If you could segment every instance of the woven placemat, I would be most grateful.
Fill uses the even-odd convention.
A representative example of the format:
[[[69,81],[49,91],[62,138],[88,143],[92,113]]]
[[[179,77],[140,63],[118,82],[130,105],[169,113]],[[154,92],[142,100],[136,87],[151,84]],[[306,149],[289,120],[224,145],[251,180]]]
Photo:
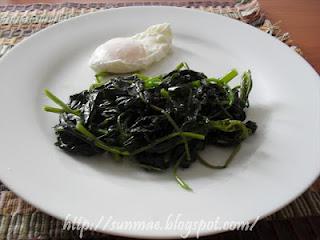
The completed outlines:
[[[17,43],[34,33],[51,25],[82,14],[110,8],[137,5],[166,5],[196,8],[205,11],[221,14],[241,21],[252,25],[276,37],[287,44],[301,54],[300,49],[293,45],[288,33],[283,33],[277,24],[273,24],[261,13],[259,4],[257,0],[236,2],[232,0],[224,2],[220,0],[214,1],[190,1],[168,2],[164,1],[154,2],[119,2],[115,4],[97,3],[90,3],[84,4],[74,3],[52,4],[10,5],[6,5],[0,6],[0,57],[2,56]],[[0,240],[5,239],[77,239],[79,236],[77,231],[62,231],[63,222],[41,212],[18,197],[0,182]],[[289,205],[276,213],[262,220],[266,222],[280,221],[287,221],[299,217],[320,216],[320,180],[310,189]],[[112,238],[105,235],[93,232],[85,232],[85,239],[100,238]],[[261,229],[270,226],[258,225]]]

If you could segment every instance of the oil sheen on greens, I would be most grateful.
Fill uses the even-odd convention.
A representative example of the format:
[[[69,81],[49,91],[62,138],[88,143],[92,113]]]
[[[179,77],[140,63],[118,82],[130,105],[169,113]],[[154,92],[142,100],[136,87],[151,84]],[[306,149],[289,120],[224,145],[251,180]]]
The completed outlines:
[[[56,145],[68,153],[90,156],[108,152],[116,159],[125,158],[133,161],[149,171],[163,171],[171,168],[175,178],[181,187],[187,190],[192,190],[177,174],[178,169],[189,168],[193,162],[198,161],[208,167],[216,169],[225,168],[240,148],[240,143],[256,131],[257,127],[255,122],[246,120],[245,110],[249,107],[248,97],[252,87],[252,81],[250,71],[245,72],[242,76],[241,84],[232,88],[228,84],[238,74],[236,70],[231,71],[221,78],[209,78],[202,73],[190,70],[186,63],[181,63],[174,70],[167,74],[151,77],[140,74],[135,74],[128,76],[116,76],[106,80],[106,72],[96,75],[97,82],[92,85],[89,89],[70,96],[70,101],[66,104],[47,89],[45,93],[58,107],[44,106],[45,111],[59,113],[59,122],[54,128],[57,138]],[[223,166],[216,166],[199,157],[199,151],[211,144],[221,146],[233,147],[234,149],[231,155]]]

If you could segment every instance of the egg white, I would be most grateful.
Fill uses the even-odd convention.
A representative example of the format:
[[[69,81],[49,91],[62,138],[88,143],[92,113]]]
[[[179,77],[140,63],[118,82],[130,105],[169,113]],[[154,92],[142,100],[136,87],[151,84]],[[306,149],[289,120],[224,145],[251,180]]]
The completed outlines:
[[[164,23],[151,26],[144,31],[131,37],[110,39],[95,49],[89,61],[89,65],[95,72],[126,73],[142,70],[147,68],[152,64],[161,60],[171,51],[172,43],[172,34],[170,26],[168,23]]]

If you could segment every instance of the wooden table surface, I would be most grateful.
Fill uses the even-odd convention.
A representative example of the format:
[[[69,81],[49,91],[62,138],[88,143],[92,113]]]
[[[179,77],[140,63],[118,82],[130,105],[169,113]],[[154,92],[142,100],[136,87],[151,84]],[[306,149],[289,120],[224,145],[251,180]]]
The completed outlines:
[[[280,25],[283,31],[290,33],[295,45],[299,46],[303,50],[304,56],[320,74],[320,0],[260,0],[261,5],[268,18],[275,22],[281,21]],[[57,3],[66,2],[66,0],[43,0],[39,1],[31,0],[0,0],[0,4],[17,4],[41,2],[46,3]],[[113,2],[117,0],[107,0],[105,1],[93,0],[89,2]],[[69,2],[87,2],[84,0],[69,0]]]
[[[291,35],[295,45],[297,45],[303,50],[304,56],[313,66],[320,74],[320,0],[259,0],[261,4],[262,9],[270,19],[274,22],[281,21],[280,25],[283,30],[289,32]]]

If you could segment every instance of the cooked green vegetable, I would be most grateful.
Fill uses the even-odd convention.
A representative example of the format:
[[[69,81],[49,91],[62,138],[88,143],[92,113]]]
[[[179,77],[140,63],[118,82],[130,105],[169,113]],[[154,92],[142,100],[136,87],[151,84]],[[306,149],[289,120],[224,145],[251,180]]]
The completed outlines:
[[[251,71],[244,72],[240,86],[232,88],[228,85],[231,80],[237,76],[238,72],[234,69],[221,78],[209,78],[202,73],[190,70],[186,63],[181,63],[171,73],[151,77],[140,74],[113,77],[106,81],[106,72],[96,75],[97,82],[88,89],[69,97],[70,101],[66,104],[48,90],[44,93],[61,108],[45,106],[43,110],[59,114],[59,123],[54,127],[57,138],[56,145],[67,152],[89,156],[109,152],[116,159],[123,157],[128,157],[147,170],[162,171],[172,167],[175,178],[179,185],[187,190],[192,190],[177,174],[178,168],[187,168],[194,162],[198,160],[206,166],[212,168],[224,168],[230,163],[240,147],[240,143],[256,131],[257,125],[251,121],[246,121],[245,109],[249,106],[248,98],[252,87]],[[199,151],[203,150],[207,144],[235,147],[234,151],[223,166],[215,166],[207,162],[199,156]]]

